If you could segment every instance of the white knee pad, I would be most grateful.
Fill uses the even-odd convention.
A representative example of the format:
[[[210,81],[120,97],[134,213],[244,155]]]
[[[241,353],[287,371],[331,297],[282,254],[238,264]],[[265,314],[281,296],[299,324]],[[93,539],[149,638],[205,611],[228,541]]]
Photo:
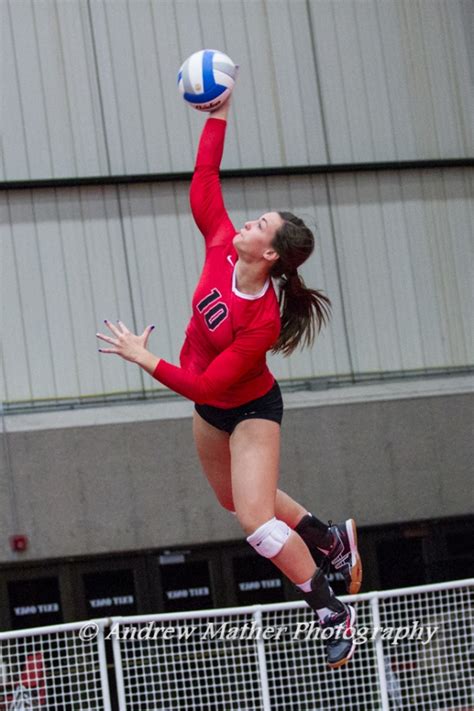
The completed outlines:
[[[287,540],[291,530],[286,523],[274,517],[263,524],[246,539],[249,544],[262,556],[268,558],[272,558],[280,552]]]

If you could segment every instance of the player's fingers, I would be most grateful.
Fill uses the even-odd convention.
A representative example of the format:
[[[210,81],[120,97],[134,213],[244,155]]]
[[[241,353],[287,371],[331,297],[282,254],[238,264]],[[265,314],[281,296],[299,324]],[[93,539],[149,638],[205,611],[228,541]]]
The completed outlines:
[[[148,325],[144,330],[142,334],[142,337],[148,336],[155,327],[154,325]]]
[[[142,339],[143,337],[143,345],[146,349],[149,337],[152,331],[155,327],[154,325],[150,325],[144,330],[141,336]]]
[[[117,322],[122,332],[127,334],[131,332],[129,330],[122,321],[118,320]]]
[[[106,319],[105,318],[104,322],[109,329],[114,333],[114,335],[118,336],[120,335],[120,331],[116,326]]]
[[[96,333],[96,337],[104,341],[112,344],[113,345],[118,345],[115,339],[113,339],[110,337],[106,335],[100,333]]]

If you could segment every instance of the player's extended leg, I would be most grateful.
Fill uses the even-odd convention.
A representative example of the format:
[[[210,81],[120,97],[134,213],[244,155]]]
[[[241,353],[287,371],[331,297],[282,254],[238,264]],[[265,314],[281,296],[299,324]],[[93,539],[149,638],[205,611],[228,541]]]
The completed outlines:
[[[250,535],[262,524],[275,517],[275,497],[279,472],[280,425],[268,420],[252,419],[239,423],[230,438],[232,485],[233,500],[238,520],[246,534]],[[284,523],[285,544],[272,559],[276,566],[295,584],[303,583],[315,573],[315,563],[304,541]]]
[[[193,420],[193,435],[202,469],[214,492],[220,504],[231,512],[235,511],[232,494],[229,436],[225,431],[220,430],[206,422],[198,413],[194,411]]]
[[[277,423],[262,419],[248,419],[238,424],[230,437],[232,493],[237,517],[247,536],[247,541],[261,555],[271,560],[300,590],[306,601],[318,616],[323,628],[331,628],[331,634],[325,641],[328,663],[334,668],[346,663],[351,657],[355,648],[353,629],[356,611],[336,598],[323,572],[317,568],[308,548],[300,535],[275,515],[275,502],[279,472],[280,428]]]
[[[277,489],[275,503],[275,516],[286,523],[302,537],[319,566],[326,560],[332,565],[333,569],[343,574],[348,592],[354,594],[359,591],[362,577],[362,568],[357,548],[357,533],[351,519],[343,524],[330,527],[311,514],[301,505],[280,489]],[[202,468],[220,504],[231,512],[235,510],[232,494],[229,435],[206,422],[198,413],[194,411],[193,426],[193,433]]]
[[[229,435],[206,422],[198,413],[194,411],[193,426],[193,432],[197,450],[201,464],[207,479],[211,485],[221,506],[231,511],[236,511],[232,489],[231,466],[231,455]],[[298,558],[294,557],[300,555],[300,571],[296,571],[296,579],[287,570],[281,569],[295,583],[304,582],[314,573],[315,565],[307,547],[299,536],[294,535],[287,544],[284,557],[289,557],[292,566],[297,565]],[[280,429],[276,423],[263,420],[276,432],[271,441],[275,448],[270,452],[273,459],[270,466],[270,470],[276,478],[271,484],[273,493],[276,486],[279,465]],[[268,512],[263,512],[262,522],[275,515],[275,497],[274,492],[268,503]],[[255,495],[259,504],[262,498],[261,492],[255,491]],[[292,509],[294,505],[288,496],[284,503],[289,504]],[[305,508],[301,507],[301,513],[306,514]],[[249,528],[253,530],[253,517]],[[282,520],[286,522],[283,511]]]

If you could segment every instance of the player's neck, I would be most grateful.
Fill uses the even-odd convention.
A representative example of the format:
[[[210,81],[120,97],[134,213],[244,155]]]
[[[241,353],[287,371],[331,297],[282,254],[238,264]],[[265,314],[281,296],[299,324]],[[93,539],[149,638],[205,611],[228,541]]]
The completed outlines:
[[[259,293],[263,289],[268,278],[268,271],[265,265],[255,263],[245,262],[239,258],[236,263],[235,267],[236,285],[237,289],[244,294],[255,295]]]

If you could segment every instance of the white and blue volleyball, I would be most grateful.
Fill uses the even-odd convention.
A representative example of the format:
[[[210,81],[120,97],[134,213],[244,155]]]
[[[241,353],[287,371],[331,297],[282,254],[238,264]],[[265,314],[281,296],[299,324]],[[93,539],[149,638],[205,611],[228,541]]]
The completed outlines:
[[[225,54],[217,50],[205,49],[192,54],[182,65],[178,74],[178,87],[185,101],[198,110],[208,112],[215,110],[226,101],[233,89],[237,75],[237,68],[233,61]]]

